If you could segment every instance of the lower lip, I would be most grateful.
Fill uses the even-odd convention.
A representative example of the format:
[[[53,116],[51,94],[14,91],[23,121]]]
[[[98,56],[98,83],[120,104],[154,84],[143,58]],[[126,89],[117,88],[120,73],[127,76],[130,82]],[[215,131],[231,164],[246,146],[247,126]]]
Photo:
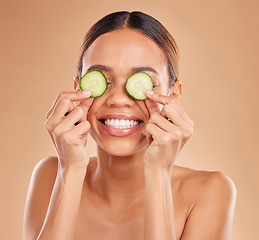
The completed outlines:
[[[142,126],[143,122],[142,122],[136,126],[135,127],[120,129],[107,126],[100,121],[98,121],[104,131],[113,136],[120,136],[118,137],[126,136],[130,135],[134,133]]]

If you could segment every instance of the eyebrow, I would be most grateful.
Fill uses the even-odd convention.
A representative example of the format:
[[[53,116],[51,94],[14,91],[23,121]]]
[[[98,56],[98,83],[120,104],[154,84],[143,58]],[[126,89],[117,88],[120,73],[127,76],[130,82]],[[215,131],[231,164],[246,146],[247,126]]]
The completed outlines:
[[[97,64],[95,65],[93,65],[87,69],[87,72],[93,70],[98,70],[102,71],[113,72],[113,68],[112,68],[108,66]],[[154,68],[146,66],[139,66],[137,67],[133,67],[132,70],[133,73],[145,71],[153,72],[157,74],[159,77],[159,74]]]

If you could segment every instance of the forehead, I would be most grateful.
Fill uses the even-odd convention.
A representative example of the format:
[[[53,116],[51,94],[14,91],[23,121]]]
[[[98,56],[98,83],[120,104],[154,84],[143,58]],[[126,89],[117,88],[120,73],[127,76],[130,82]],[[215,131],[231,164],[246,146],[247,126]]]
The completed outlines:
[[[115,69],[122,69],[127,70],[137,66],[147,66],[154,67],[158,72],[165,71],[166,65],[166,58],[163,52],[154,41],[143,34],[131,29],[122,29],[113,31],[102,35],[95,40],[86,51],[84,55],[83,62],[83,67],[82,72],[84,73],[88,67],[94,64],[101,64],[105,65],[110,66]]]

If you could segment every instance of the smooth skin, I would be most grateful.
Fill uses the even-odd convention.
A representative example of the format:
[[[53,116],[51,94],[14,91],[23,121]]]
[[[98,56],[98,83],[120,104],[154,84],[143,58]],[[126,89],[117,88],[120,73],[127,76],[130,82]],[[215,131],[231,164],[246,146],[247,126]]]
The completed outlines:
[[[95,99],[79,90],[79,80],[77,75],[74,80],[75,92],[64,92],[59,94],[47,115],[46,126],[58,154],[41,160],[34,169],[31,179],[25,208],[24,223],[24,239],[73,240],[93,239],[98,240],[131,240],[228,240],[230,236],[236,199],[235,185],[229,177],[219,171],[200,171],[175,165],[177,156],[193,133],[193,122],[180,103],[182,85],[179,79],[172,88],[168,88],[169,77],[164,53],[152,40],[134,30],[124,29],[107,33],[96,39],[86,52],[83,61],[83,74],[91,68],[102,70],[108,81],[108,88],[102,96]],[[142,128],[134,134],[124,137],[112,136],[103,131],[97,120],[102,116],[111,113],[128,113],[141,118],[144,122]],[[136,100],[129,96],[125,89],[126,80],[141,66],[151,67],[158,72],[144,71],[151,75],[155,85],[154,94],[146,94],[148,99],[141,101]],[[90,158],[85,148],[89,132],[97,144],[97,156]]]

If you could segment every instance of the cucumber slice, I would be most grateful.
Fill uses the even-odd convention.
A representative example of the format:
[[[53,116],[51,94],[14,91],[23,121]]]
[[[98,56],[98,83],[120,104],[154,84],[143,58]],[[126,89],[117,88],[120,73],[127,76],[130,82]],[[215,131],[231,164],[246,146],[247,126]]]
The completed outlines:
[[[99,97],[103,95],[107,88],[107,81],[105,76],[101,71],[97,70],[93,70],[84,74],[80,80],[80,89],[84,91],[85,90],[90,90],[92,94],[91,93],[91,97]]]
[[[153,90],[153,84],[152,79],[149,74],[148,74],[144,72],[137,72],[129,77],[127,80],[125,88],[129,95],[138,100],[142,100],[147,99],[147,95],[146,97],[144,90],[147,89]]]

